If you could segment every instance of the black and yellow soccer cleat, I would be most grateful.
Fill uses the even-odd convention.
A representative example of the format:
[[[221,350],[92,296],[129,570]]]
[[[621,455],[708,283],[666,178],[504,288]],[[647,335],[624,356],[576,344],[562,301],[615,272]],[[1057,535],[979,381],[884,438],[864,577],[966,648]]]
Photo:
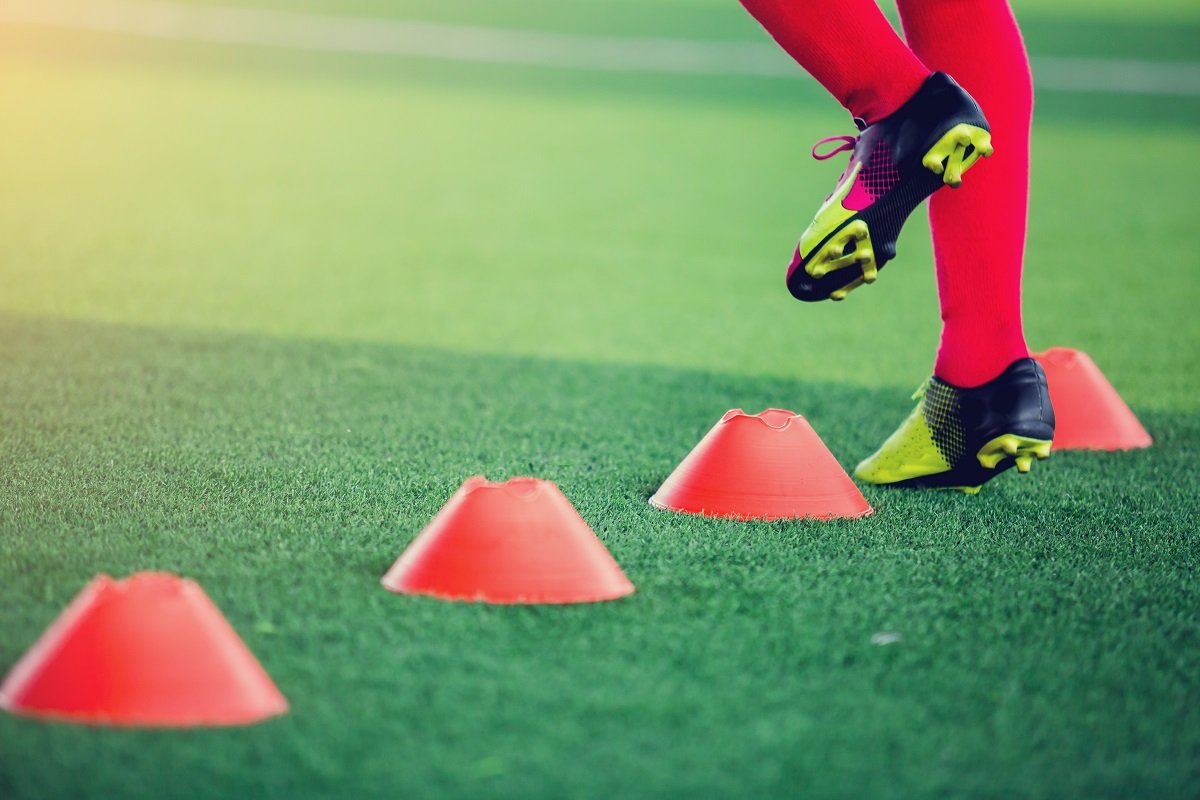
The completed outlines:
[[[794,296],[803,301],[840,300],[860,285],[874,282],[880,269],[895,256],[897,238],[906,219],[921,202],[944,185],[958,187],[964,175],[980,158],[993,154],[989,125],[976,102],[947,75],[935,71],[903,106],[886,118],[868,126],[856,120],[861,132],[858,137],[840,136],[820,140],[813,149],[813,156],[821,161],[849,149],[851,157],[836,186],[803,233],[787,273],[787,286]],[[828,153],[818,154],[817,147],[832,140],[843,143]]]
[[[1014,465],[1020,473],[1028,472],[1035,459],[1046,459],[1050,454],[1055,422],[1044,371],[1033,358],[1015,360],[999,376],[982,386],[963,389],[933,377],[913,396],[920,401],[907,419],[877,452],[858,465],[854,475],[867,483],[917,488],[952,488],[976,494],[984,483]]]

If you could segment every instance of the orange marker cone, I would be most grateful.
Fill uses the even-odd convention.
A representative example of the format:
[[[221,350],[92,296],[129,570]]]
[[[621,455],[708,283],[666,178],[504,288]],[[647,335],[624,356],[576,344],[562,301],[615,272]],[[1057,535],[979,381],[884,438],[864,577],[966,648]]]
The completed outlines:
[[[747,415],[740,408],[727,412],[670,475],[649,502],[656,507],[685,513],[763,520],[806,517],[822,519],[862,517],[873,512],[864,497],[803,416],[787,410],[770,408],[756,415]]]
[[[13,713],[71,722],[128,726],[162,726],[235,725],[252,723],[287,711],[287,701],[199,585],[166,573],[141,572],[119,582],[103,574],[92,580],[10,671],[0,688],[0,707]]]
[[[442,599],[506,604],[577,603],[615,599],[633,593],[634,587],[594,533],[554,483],[533,478],[515,478],[503,483],[493,483],[480,476],[468,479],[396,561],[381,581],[392,592],[435,596]]]
[[[1056,421],[1053,449],[1123,450],[1149,447],[1152,443],[1151,437],[1090,357],[1081,351],[1067,348],[1055,347],[1034,355],[1046,372]]]

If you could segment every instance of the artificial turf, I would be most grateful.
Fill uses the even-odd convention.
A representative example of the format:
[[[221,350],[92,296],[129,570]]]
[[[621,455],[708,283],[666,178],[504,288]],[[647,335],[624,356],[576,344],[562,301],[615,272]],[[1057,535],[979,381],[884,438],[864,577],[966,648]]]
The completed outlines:
[[[878,513],[858,522],[756,524],[679,516],[650,509],[646,497],[726,408],[780,406],[802,411],[847,468],[872,450],[906,412],[937,342],[936,307],[925,223],[913,220],[880,283],[838,306],[799,306],[781,286],[789,246],[834,176],[805,159],[807,142],[845,128],[845,118],[805,82],[603,75],[262,51],[0,27],[0,102],[25,112],[7,119],[0,165],[0,565],[0,666],[8,667],[93,574],[166,568],[200,580],[293,703],[287,717],[245,729],[174,732],[89,729],[0,717],[0,797],[575,797],[656,796],[955,797],[1190,797],[1200,781],[1200,611],[1197,590],[1200,441],[1200,284],[1194,211],[1197,99],[1040,96],[1026,297],[1031,343],[1085,348],[1109,375],[1157,439],[1153,449],[1121,454],[1060,453],[1026,478],[1007,473],[976,496],[863,489]],[[383,571],[465,477],[532,474],[558,481],[639,588],[621,602],[577,607],[501,608],[392,596],[377,585]]]

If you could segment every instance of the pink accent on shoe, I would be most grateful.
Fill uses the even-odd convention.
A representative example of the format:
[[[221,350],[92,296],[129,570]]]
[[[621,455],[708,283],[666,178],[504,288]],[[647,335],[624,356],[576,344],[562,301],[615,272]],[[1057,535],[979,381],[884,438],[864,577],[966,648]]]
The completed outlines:
[[[900,174],[893,162],[889,144],[882,140],[873,151],[869,162],[865,164],[859,174],[853,187],[842,203],[843,207],[849,210],[860,211],[866,208],[893,187],[900,179]]]
[[[798,247],[794,251],[793,257],[787,271],[787,280],[790,281],[793,274],[800,266],[803,260],[802,256]]]
[[[876,198],[867,190],[861,172],[850,191],[842,202],[842,206],[849,210],[860,211],[868,207]]]
[[[833,157],[839,153],[849,150],[853,150],[858,141],[857,137],[851,136],[839,135],[822,138],[814,144],[811,150],[811,154],[814,159],[823,161]],[[818,153],[818,148],[822,145],[834,142],[839,142],[837,147],[827,152],[822,153]]]

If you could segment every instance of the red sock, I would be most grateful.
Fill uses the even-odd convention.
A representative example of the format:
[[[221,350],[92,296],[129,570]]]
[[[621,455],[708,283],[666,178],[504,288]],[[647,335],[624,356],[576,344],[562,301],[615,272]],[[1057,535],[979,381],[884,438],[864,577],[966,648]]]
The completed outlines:
[[[979,102],[991,126],[995,155],[973,167],[960,189],[941,189],[930,199],[930,215],[943,327],[934,373],[951,384],[971,388],[993,379],[1014,360],[1028,355],[1021,319],[1021,279],[1028,201],[1030,128],[1032,111],[1032,79],[1023,40],[1007,0],[897,0],[908,42],[928,68],[948,73]]]
[[[745,7],[779,44],[782,48],[820,83],[854,116],[873,123],[892,113],[918,90],[930,72],[903,42],[873,0],[740,0]]]

